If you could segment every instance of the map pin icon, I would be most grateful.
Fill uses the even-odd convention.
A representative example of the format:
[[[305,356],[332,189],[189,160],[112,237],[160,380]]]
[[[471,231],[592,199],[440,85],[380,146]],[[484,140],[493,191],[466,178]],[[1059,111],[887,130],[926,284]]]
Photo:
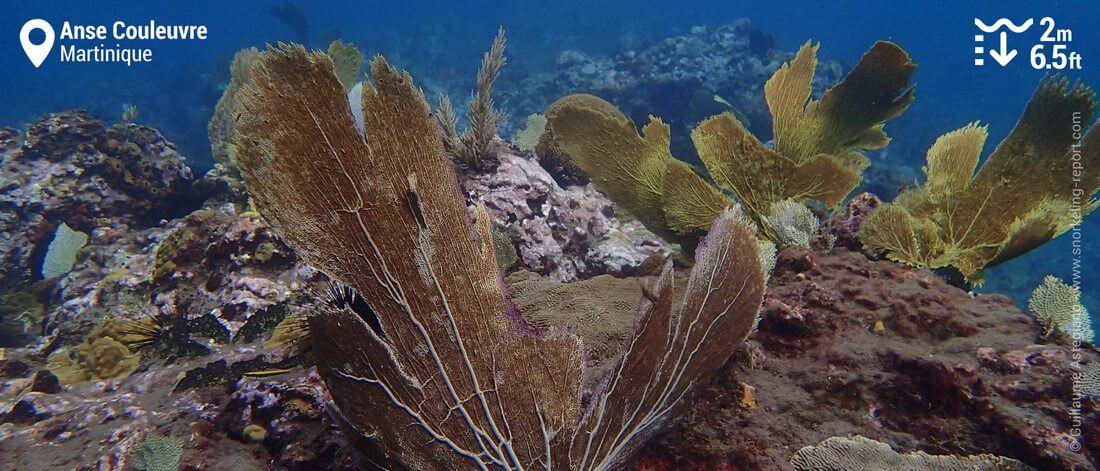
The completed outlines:
[[[38,69],[48,56],[54,43],[55,35],[53,28],[49,23],[41,19],[31,19],[22,26],[20,33],[20,42],[27,56],[34,66]],[[42,30],[45,36],[44,41],[40,44],[35,44],[30,41],[30,33],[37,29]]]

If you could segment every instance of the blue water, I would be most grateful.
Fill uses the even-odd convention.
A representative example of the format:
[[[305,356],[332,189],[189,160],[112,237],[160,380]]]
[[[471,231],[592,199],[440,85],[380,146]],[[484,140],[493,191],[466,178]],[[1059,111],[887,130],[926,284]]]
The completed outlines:
[[[75,107],[85,108],[103,119],[118,120],[124,104],[136,105],[140,113],[138,122],[158,128],[181,148],[199,172],[212,166],[205,126],[228,78],[228,61],[238,49],[279,41],[305,42],[318,49],[337,37],[355,43],[369,55],[381,52],[394,64],[410,70],[421,86],[466,91],[472,82],[480,56],[501,24],[508,32],[511,66],[533,71],[549,70],[561,51],[574,48],[594,55],[611,54],[634,42],[685,34],[695,25],[717,26],[743,16],[776,38],[781,49],[792,51],[809,38],[822,43],[819,58],[852,65],[875,40],[886,39],[902,45],[920,66],[916,74],[917,98],[913,108],[886,128],[895,138],[891,160],[919,168],[934,137],[975,120],[990,125],[986,154],[1011,129],[1043,73],[1029,67],[1026,48],[1042,31],[1038,24],[1018,38],[1020,54],[1008,67],[974,66],[974,19],[1054,17],[1060,28],[1073,28],[1075,37],[1071,47],[1083,55],[1084,69],[1066,75],[1100,87],[1100,42],[1100,32],[1093,29],[1100,14],[1100,1],[1025,2],[1009,1],[954,5],[917,1],[892,2],[818,1],[778,2],[748,1],[658,2],[596,1],[511,2],[479,0],[458,2],[322,1],[161,2],[131,1],[93,2],[71,1],[9,2],[0,20],[0,62],[6,65],[0,79],[4,99],[0,112],[0,126],[22,126],[45,113]],[[21,25],[30,18],[43,18],[57,27],[63,22],[107,24],[117,20],[138,24],[154,19],[163,24],[206,24],[210,38],[200,42],[157,42],[152,63],[128,66],[116,64],[67,64],[57,61],[57,48],[38,70],[24,57],[17,38]],[[1070,278],[1069,239],[1063,238],[989,273],[986,290],[1014,289],[1020,302],[1021,285],[1033,286],[1047,272]],[[1090,277],[1098,257],[1085,250],[1083,285],[1093,313],[1100,309],[1090,292]],[[1096,225],[1095,218],[1086,224],[1085,239],[1092,248]],[[294,14],[278,16],[272,9],[295,12],[309,31],[295,25]]]

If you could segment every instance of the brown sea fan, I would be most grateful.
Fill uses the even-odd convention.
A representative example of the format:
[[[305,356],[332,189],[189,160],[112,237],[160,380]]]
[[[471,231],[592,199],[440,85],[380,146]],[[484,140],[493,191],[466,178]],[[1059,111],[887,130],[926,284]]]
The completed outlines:
[[[734,208],[722,211],[701,245],[683,299],[673,300],[671,263],[646,290],[626,351],[588,401],[581,403],[582,354],[577,338],[564,332],[539,332],[527,325],[507,298],[496,266],[490,223],[484,207],[474,209],[473,229],[426,102],[408,74],[399,74],[380,57],[371,63],[372,81],[364,85],[362,101],[366,141],[352,123],[350,109],[329,57],[284,44],[261,54],[253,68],[253,83],[245,90],[238,142],[240,168],[260,210],[304,259],[362,295],[367,308],[332,308],[309,319],[318,366],[341,417],[368,456],[381,466],[417,469],[605,469],[625,461],[638,446],[677,415],[752,330],[766,283],[752,226]]]

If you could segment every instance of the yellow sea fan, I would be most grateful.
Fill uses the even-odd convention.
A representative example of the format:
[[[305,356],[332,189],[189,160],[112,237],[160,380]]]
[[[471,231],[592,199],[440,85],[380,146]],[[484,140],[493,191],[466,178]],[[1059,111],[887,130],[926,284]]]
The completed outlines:
[[[902,193],[893,204],[882,207],[869,217],[861,230],[861,239],[869,248],[886,251],[889,258],[913,265],[934,268],[954,266],[971,282],[980,280],[983,269],[1018,256],[1065,232],[1098,206],[1094,196],[1100,188],[1100,135],[1094,122],[1082,141],[1066,126],[1055,126],[1050,123],[1079,121],[1089,123],[1096,104],[1093,91],[1080,83],[1072,86],[1065,79],[1045,78],[1026,107],[1022,118],[975,174],[975,170],[987,133],[986,128],[973,123],[939,137],[927,153],[926,184]],[[921,240],[920,248],[909,244],[913,240]]]

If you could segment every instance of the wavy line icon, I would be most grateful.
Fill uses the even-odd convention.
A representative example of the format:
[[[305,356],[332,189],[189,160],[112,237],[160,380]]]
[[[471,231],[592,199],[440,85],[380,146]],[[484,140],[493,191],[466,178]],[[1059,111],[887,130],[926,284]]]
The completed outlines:
[[[1020,25],[1018,26],[1008,19],[1006,18],[1001,18],[997,20],[991,25],[986,25],[980,18],[975,18],[974,23],[979,29],[986,33],[991,33],[996,31],[1002,27],[1005,27],[1014,33],[1021,33],[1029,29],[1033,23],[1033,19],[1029,19]]]

